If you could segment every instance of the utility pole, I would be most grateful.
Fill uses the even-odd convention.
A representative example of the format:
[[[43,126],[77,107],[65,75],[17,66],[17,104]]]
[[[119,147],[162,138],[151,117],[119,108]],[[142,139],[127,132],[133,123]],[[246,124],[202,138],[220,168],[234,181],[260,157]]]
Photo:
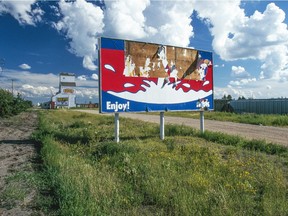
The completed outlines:
[[[0,59],[0,73],[4,71],[5,59],[1,58]]]
[[[14,79],[11,79],[12,83],[12,94],[14,97]]]

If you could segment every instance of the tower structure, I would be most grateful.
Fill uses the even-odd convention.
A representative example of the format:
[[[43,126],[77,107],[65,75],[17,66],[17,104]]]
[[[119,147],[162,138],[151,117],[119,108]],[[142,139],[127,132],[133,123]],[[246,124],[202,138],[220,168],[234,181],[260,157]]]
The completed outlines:
[[[71,73],[60,73],[59,76],[59,90],[57,94],[52,97],[51,108],[63,108],[63,107],[67,108],[76,107],[76,96],[75,91],[76,85],[75,78],[75,74]]]

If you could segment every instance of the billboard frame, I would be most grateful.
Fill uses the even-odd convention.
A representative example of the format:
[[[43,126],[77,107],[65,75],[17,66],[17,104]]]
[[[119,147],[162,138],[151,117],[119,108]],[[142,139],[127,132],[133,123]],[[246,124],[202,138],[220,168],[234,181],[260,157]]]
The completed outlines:
[[[162,112],[169,111],[198,111],[204,110],[214,111],[214,96],[213,63],[213,53],[209,51],[195,49],[187,47],[174,46],[170,45],[165,45],[154,43],[137,41],[127,40],[113,38],[103,37],[99,37],[99,47],[98,51],[99,61],[99,110],[100,113],[128,112],[159,112],[164,111]],[[124,42],[124,51],[123,60],[122,64],[124,64],[126,55],[125,43],[136,43],[148,45],[161,46],[166,46],[170,48],[189,50],[200,52],[205,54],[210,55],[211,66],[210,73],[212,73],[210,82],[212,87],[210,88],[211,94],[209,95],[209,99],[205,99],[210,103],[210,107],[205,107],[201,109],[201,104],[206,102],[199,101],[208,97],[199,98],[198,102],[195,100],[190,102],[195,107],[191,108],[188,108],[188,103],[186,107],[186,102],[182,103],[184,105],[178,108],[177,103],[173,104],[162,103],[162,108],[154,108],[154,104],[145,103],[147,108],[139,109],[123,109],[125,106],[131,107],[131,103],[126,105],[126,103],[132,100],[126,99],[122,100],[123,103],[110,103],[105,106],[105,102],[110,101],[102,98],[106,97],[103,92],[103,84],[103,78],[105,74],[103,76],[103,68],[106,70],[103,65],[102,49],[106,49],[102,45],[102,40],[110,40],[114,42]],[[141,77],[137,77],[139,79],[146,80],[151,79],[151,77],[147,78]],[[127,81],[130,78],[135,79],[136,77],[129,77],[125,77]],[[195,80],[190,79],[189,81],[196,83]],[[124,70],[126,65],[122,65],[122,69]],[[199,106],[194,104],[199,102]],[[118,74],[124,72],[122,71],[118,72]],[[202,90],[200,86],[199,90],[198,92]],[[122,108],[120,111],[117,107]],[[202,80],[197,83],[199,85]],[[110,110],[107,109],[107,105],[108,107]],[[112,108],[116,107],[116,109]]]
[[[160,112],[160,139],[163,140],[165,136],[164,131],[165,124],[164,113],[166,111],[171,111],[175,112],[180,111],[185,111],[200,112],[200,132],[204,134],[204,111],[208,110],[210,111],[214,111],[214,79],[213,74],[214,76],[213,67],[213,53],[208,51],[195,49],[186,47],[182,47],[169,45],[163,45],[155,43],[135,41],[104,37],[100,37],[98,40],[98,45],[99,77],[98,81],[99,91],[99,113],[114,113],[114,128],[115,142],[120,142],[119,135],[119,113],[122,112]],[[117,109],[117,110],[107,112],[107,100],[106,103],[106,111],[103,111],[103,92],[102,88],[103,84],[102,78],[103,80],[102,53],[102,39],[112,40],[117,41],[123,41],[123,43],[127,42],[131,42],[154,45],[159,47],[162,46],[167,46],[175,48],[192,50],[196,51],[197,55],[198,55],[198,52],[206,53],[210,53],[210,62],[212,62],[210,73],[210,79],[211,83],[210,84],[211,86],[209,91],[211,91],[210,97],[210,101],[206,99],[208,102],[212,102],[212,108],[210,109],[206,107],[202,107],[202,101],[198,100],[196,107],[198,107],[199,102],[199,109],[171,109],[173,110],[167,109],[158,109],[154,110],[144,109],[135,111],[125,110],[122,111]],[[124,49],[125,54],[123,57],[123,62],[125,62],[126,50]],[[126,66],[125,65],[124,69],[125,70]],[[204,85],[206,83],[203,83],[203,87]],[[200,88],[199,92],[202,89]],[[206,98],[204,97],[203,101]],[[198,62],[198,56],[197,60]],[[170,80],[170,74],[169,77]],[[208,68],[208,63],[207,66]]]

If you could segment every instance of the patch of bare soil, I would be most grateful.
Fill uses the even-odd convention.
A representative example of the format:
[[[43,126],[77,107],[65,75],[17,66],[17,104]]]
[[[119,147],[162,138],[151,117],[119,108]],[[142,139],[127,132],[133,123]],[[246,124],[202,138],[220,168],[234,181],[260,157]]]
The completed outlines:
[[[26,173],[33,172],[33,162],[32,160],[36,154],[35,144],[29,138],[32,133],[35,129],[37,125],[37,113],[33,112],[26,112],[7,119],[0,119],[0,215],[6,216],[7,215],[41,215],[41,213],[35,211],[32,207],[32,203],[36,193],[34,189],[26,188],[23,194],[23,182],[14,183],[14,185],[11,185],[11,180],[9,183],[9,178],[13,178],[10,176],[17,176],[17,173],[24,172]],[[10,200],[14,198],[15,200]]]

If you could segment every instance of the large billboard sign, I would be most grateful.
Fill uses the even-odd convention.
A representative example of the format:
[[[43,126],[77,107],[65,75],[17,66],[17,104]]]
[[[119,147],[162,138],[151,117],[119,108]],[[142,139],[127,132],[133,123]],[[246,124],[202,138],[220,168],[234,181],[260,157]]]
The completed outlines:
[[[211,52],[197,50],[189,48],[170,46],[159,44],[131,41],[101,37],[99,40],[100,50],[99,66],[100,68],[99,78],[100,94],[100,112],[114,112],[173,111],[186,111],[213,110],[213,61]]]

